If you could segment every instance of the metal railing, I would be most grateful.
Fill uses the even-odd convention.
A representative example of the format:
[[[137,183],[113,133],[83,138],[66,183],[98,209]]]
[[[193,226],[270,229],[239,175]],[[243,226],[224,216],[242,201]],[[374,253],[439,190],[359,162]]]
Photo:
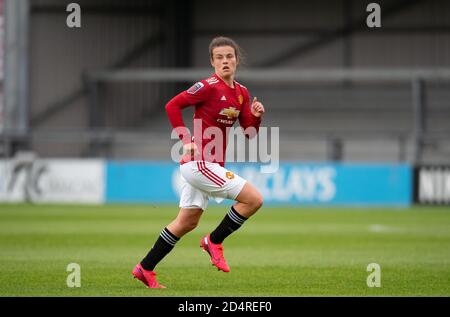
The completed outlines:
[[[360,131],[350,126],[343,130],[335,131],[294,130],[290,136],[281,136],[280,158],[283,159],[283,150],[288,159],[292,159],[289,153],[295,153],[296,142],[317,142],[310,155],[306,155],[307,147],[296,152],[318,160],[346,160],[349,146],[352,142],[367,143],[370,150],[371,145],[384,140],[391,145],[396,144],[394,153],[388,156],[389,160],[419,163],[423,161],[424,148],[431,144],[441,143],[445,145],[450,141],[450,123],[448,131],[435,132],[431,133],[425,129],[424,118],[427,111],[425,94],[427,82],[450,82],[450,69],[330,69],[244,69],[239,71],[237,79],[248,85],[266,86],[283,84],[294,88],[300,85],[336,83],[367,83],[371,84],[402,83],[410,85],[411,104],[408,115],[412,115],[411,129],[398,131]],[[31,131],[25,142],[32,144],[44,143],[50,146],[58,144],[80,144],[80,156],[102,156],[112,158],[121,158],[114,147],[157,147],[162,152],[136,158],[169,158],[165,147],[174,142],[170,138],[170,134],[157,129],[139,129],[128,127],[123,129],[99,127],[94,125],[75,129],[64,129],[56,130],[42,129]],[[104,71],[92,71],[86,75],[86,84],[90,92],[89,108],[98,110],[98,91],[97,87],[100,83],[141,82],[164,83],[191,83],[209,76],[213,71],[208,68],[180,69],[156,69]],[[13,131],[4,131],[1,143],[6,144],[13,136]],[[440,154],[444,161],[446,154]],[[368,160],[375,159],[368,154]],[[450,162],[450,152],[447,161],[442,163]],[[100,115],[92,112],[90,115]],[[283,148],[284,141],[287,145]]]
[[[426,109],[424,94],[426,89],[425,84],[429,81],[439,81],[450,82],[450,69],[442,68],[420,68],[416,69],[404,68],[383,68],[371,69],[367,68],[347,69],[282,69],[278,68],[256,69],[242,69],[238,73],[237,79],[247,84],[260,85],[287,85],[292,86],[304,84],[318,83],[322,84],[329,83],[341,83],[348,82],[377,84],[378,83],[408,83],[411,88],[410,92],[412,101],[411,108],[413,121],[411,125],[413,130],[398,133],[394,138],[399,140],[400,155],[399,159],[407,161],[406,144],[410,141],[413,155],[409,160],[415,163],[421,162],[422,158],[423,147],[427,140],[433,138],[433,134],[426,133],[424,126],[424,120]],[[143,82],[171,83],[184,82],[194,82],[211,74],[212,70],[208,68],[195,68],[179,69],[155,68],[151,69],[110,71],[92,71],[87,77],[93,96],[91,100],[98,100],[95,87],[102,82],[130,82],[134,81]],[[360,131],[354,131],[345,136],[335,135],[331,137],[327,136],[327,147],[331,149],[329,159],[341,157],[342,145],[345,138],[361,135]],[[97,105],[91,103],[91,109],[96,109]]]

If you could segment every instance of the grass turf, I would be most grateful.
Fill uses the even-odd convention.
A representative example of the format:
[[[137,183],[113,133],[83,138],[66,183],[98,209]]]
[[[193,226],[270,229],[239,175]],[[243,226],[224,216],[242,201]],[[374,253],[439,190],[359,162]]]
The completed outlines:
[[[230,273],[219,272],[210,265],[208,255],[198,247],[201,235],[214,229],[225,213],[228,205],[211,206],[203,216],[199,227],[181,239],[173,251],[157,266],[158,280],[169,288],[162,290],[150,290],[130,276],[131,269],[147,252],[164,226],[176,216],[176,206],[125,205],[87,206],[53,205],[15,205],[1,204],[0,209],[0,296],[244,296],[450,296],[450,210],[437,207],[416,207],[408,209],[370,209],[356,208],[342,209],[265,207],[224,243],[226,257],[231,269]],[[74,262],[81,266],[81,288],[70,288],[66,286],[67,265]],[[369,273],[365,270],[369,263],[378,263],[381,267],[381,288],[369,288],[365,282]]]

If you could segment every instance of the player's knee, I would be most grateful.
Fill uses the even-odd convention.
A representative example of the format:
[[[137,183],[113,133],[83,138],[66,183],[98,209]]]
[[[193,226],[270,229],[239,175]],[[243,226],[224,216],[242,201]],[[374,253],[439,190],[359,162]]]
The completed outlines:
[[[254,196],[252,200],[252,205],[255,211],[261,208],[263,204],[263,199],[262,195],[258,192],[257,192],[252,196]]]

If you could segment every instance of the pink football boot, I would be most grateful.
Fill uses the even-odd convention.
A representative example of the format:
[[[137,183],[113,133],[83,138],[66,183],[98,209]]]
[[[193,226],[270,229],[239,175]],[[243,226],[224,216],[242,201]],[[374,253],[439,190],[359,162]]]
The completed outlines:
[[[144,283],[148,288],[166,288],[165,286],[158,283],[156,279],[156,272],[152,271],[145,270],[141,265],[139,262],[135,267],[132,272],[133,277],[137,279],[138,279]]]
[[[200,246],[204,251],[209,253],[211,263],[215,266],[220,270],[224,272],[228,272],[231,270],[230,269],[224,257],[223,252],[223,248],[222,244],[215,244],[210,241],[210,234],[208,234],[202,238],[200,242]]]

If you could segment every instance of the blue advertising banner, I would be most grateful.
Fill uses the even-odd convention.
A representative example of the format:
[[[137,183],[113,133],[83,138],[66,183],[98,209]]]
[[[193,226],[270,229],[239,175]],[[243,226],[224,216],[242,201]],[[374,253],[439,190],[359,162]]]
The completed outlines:
[[[412,200],[412,177],[411,166],[404,164],[345,164],[313,163],[293,162],[291,163],[281,163],[277,172],[273,174],[261,174],[257,166],[248,165],[239,167],[229,167],[243,177],[256,185],[263,195],[266,202],[313,205],[317,204],[336,205],[398,205],[403,206],[410,205]]]
[[[106,195],[105,199],[107,203],[123,202],[138,203],[154,202],[165,203],[172,203],[178,201],[178,196],[172,185],[178,180],[172,180],[173,175],[179,179],[178,174],[179,164],[171,162],[128,161],[108,161],[106,167]]]
[[[409,206],[412,201],[412,168],[406,164],[346,164],[324,163],[282,162],[275,173],[263,174],[258,164],[246,164],[230,163],[226,167],[254,184],[261,191],[266,203],[277,203],[295,205],[386,205]],[[170,162],[119,162],[109,161],[107,165],[106,202],[133,202],[176,203],[178,199],[180,176],[177,164]]]

